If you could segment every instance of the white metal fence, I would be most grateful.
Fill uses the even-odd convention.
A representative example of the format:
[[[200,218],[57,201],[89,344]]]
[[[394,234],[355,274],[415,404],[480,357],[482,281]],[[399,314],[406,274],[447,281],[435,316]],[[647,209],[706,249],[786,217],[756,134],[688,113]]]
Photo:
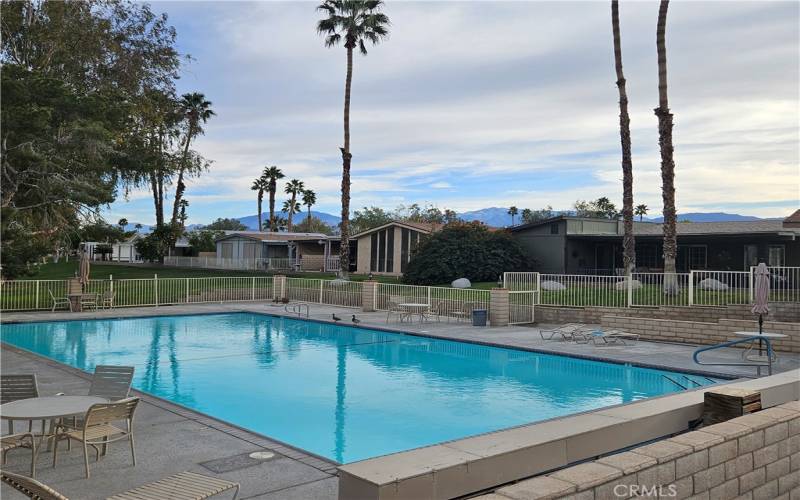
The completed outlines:
[[[461,319],[471,319],[472,310],[479,309],[489,310],[490,294],[489,290],[471,289],[461,289],[446,287],[418,286],[397,284],[379,283],[377,287],[377,294],[375,298],[375,306],[377,310],[388,310],[391,304],[425,304],[432,313],[441,317]]]
[[[261,270],[265,271],[276,270],[288,270],[293,268],[294,260],[289,258],[269,258],[237,259],[217,257],[190,257],[168,256],[164,258],[164,265],[168,266],[234,270]]]
[[[509,291],[509,324],[526,324],[533,323],[535,319],[535,306],[538,300],[537,296],[539,292],[535,291]]]
[[[800,267],[769,267],[771,284],[770,291],[770,301],[775,302],[800,302]],[[756,267],[751,267],[751,273],[754,273]]]
[[[286,278],[286,296],[291,300],[348,307],[362,307],[363,284],[359,282],[340,280],[330,280],[299,278]]]

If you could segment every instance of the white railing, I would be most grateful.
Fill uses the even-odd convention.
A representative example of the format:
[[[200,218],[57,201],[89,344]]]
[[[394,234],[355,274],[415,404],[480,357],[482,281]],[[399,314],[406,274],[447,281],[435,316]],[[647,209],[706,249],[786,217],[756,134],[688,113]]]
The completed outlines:
[[[535,322],[535,306],[538,300],[538,291],[509,291],[509,324],[528,324]]]
[[[773,267],[767,268],[770,272],[770,291],[769,300],[772,302],[800,302],[800,267]],[[751,273],[755,271],[755,267],[751,267]]]
[[[540,292],[539,296],[541,305],[571,306],[578,307],[592,306],[611,307],[624,307],[628,306],[627,293],[627,288],[624,278],[613,276],[542,274],[540,278],[539,288]]]
[[[540,290],[540,273],[536,272],[505,272],[503,275],[503,287],[511,291],[523,291]]]
[[[489,310],[490,294],[488,290],[407,285],[384,283],[379,283],[377,287],[377,294],[375,302],[377,310],[388,310],[391,304],[426,304],[432,313],[442,317],[463,319],[470,318],[473,310],[478,309]]]
[[[334,272],[338,272],[341,268],[341,262],[339,256],[328,256],[325,261],[325,271]]]
[[[286,295],[289,300],[349,307],[362,307],[363,284],[359,282],[340,280],[329,280],[298,278],[286,278]]]
[[[164,265],[169,266],[214,269],[237,270],[261,270],[265,271],[278,270],[289,270],[294,268],[294,259],[286,258],[272,258],[236,259],[217,257],[190,257],[168,256],[164,258]]]
[[[629,287],[627,294],[630,306],[656,307],[663,306],[687,306],[691,304],[690,278],[688,273],[651,273],[632,273],[630,283],[623,277],[618,278],[625,281],[625,286]]]
[[[690,304],[701,306],[720,306],[749,304],[752,299],[752,273],[744,271],[740,272],[730,271],[690,271]]]

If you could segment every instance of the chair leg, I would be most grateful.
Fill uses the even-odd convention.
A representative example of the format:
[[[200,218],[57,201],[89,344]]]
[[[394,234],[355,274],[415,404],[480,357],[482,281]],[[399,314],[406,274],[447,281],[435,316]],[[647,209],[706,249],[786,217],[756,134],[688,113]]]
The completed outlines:
[[[53,437],[53,458],[52,467],[54,468],[56,467],[57,459],[57,452],[59,443],[59,439],[58,435],[57,435]]]
[[[35,469],[37,456],[36,449],[36,441],[35,437],[31,437],[31,451],[32,455],[31,460],[31,478],[35,478]]]
[[[135,449],[133,433],[131,432],[130,431],[129,437],[131,448],[131,452],[133,464],[134,468],[136,465],[136,460]]]
[[[84,460],[85,466],[85,475],[88,480],[90,476],[89,468],[88,451],[88,449],[87,442],[83,441]]]
[[[14,422],[13,420],[9,420],[8,425],[10,434],[14,434]]]

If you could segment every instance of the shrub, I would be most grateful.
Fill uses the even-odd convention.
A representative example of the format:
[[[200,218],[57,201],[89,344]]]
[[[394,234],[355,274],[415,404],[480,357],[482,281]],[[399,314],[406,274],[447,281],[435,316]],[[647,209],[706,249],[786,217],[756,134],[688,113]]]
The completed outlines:
[[[491,231],[481,223],[451,223],[443,229],[421,241],[418,247],[413,253],[403,277],[403,282],[421,285],[431,285],[448,283],[455,279],[464,277],[474,282],[487,281],[495,281],[505,271],[526,271],[532,269],[532,262],[526,255],[520,244],[506,231]]]

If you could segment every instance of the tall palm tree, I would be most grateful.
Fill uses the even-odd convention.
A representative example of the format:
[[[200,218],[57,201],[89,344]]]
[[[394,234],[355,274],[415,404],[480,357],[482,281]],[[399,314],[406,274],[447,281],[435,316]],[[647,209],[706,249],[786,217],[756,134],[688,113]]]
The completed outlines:
[[[269,189],[269,179],[262,175],[254,180],[251,186],[251,190],[257,191],[257,206],[258,228],[259,232],[263,231],[262,216],[262,205],[264,193]]]
[[[511,224],[513,227],[514,223],[514,219],[515,217],[518,213],[518,209],[516,206],[512,206],[508,209],[507,213],[512,216],[511,217]]]
[[[634,210],[635,215],[640,217],[639,218],[640,222],[643,220],[643,216],[647,214],[649,209],[648,208],[646,204],[640,204],[635,207],[635,212]]]
[[[633,231],[633,180],[631,146],[630,121],[628,110],[628,101],[626,89],[626,82],[623,72],[618,0],[612,0],[612,24],[615,66],[619,99],[620,112],[619,116],[622,157],[623,183],[623,207],[622,211],[624,232],[623,239],[623,265],[626,276],[631,276],[635,267],[635,241]]]
[[[667,68],[665,33],[669,0],[661,0],[660,5],[657,24],[657,47],[659,106],[654,111],[658,118],[659,140],[661,159],[662,193],[663,205],[663,252],[665,277],[663,290],[667,293],[677,293],[677,282],[674,278],[676,267],[677,242],[676,237],[676,213],[675,202],[673,145],[672,140],[673,118],[668,105]]]
[[[186,171],[188,167],[189,153],[189,147],[192,140],[198,135],[203,134],[203,129],[201,123],[204,124],[215,114],[211,107],[212,103],[205,99],[204,94],[195,92],[182,95],[179,105],[180,111],[187,123],[187,129],[183,144],[184,148],[181,163],[179,169],[171,222],[173,225],[177,222],[180,203],[185,190],[184,177]]]
[[[382,0],[326,0],[316,9],[326,13],[328,17],[319,21],[317,25],[317,32],[325,37],[325,47],[333,47],[344,41],[347,57],[344,106],[344,145],[340,148],[343,162],[342,175],[342,206],[340,232],[341,236],[340,255],[340,276],[347,277],[349,269],[349,234],[350,174],[352,154],[350,148],[350,101],[353,67],[353,51],[357,47],[363,55],[367,54],[366,41],[375,45],[388,35],[389,18],[381,12]]]
[[[285,193],[291,195],[289,202],[291,207],[299,207],[299,203],[297,203],[297,197],[303,193],[305,184],[297,179],[293,179],[287,183],[285,189]],[[293,225],[293,214],[301,210],[288,210],[288,231],[291,232]]]
[[[300,203],[292,200],[286,200],[283,204],[281,211],[287,213],[287,220],[286,224],[288,233],[292,231],[292,222],[293,215],[302,211]]]
[[[267,179],[268,183],[267,189],[269,196],[269,221],[270,231],[276,232],[278,229],[275,219],[275,198],[277,190],[277,181],[285,177],[281,170],[275,166],[265,167],[261,177]]]
[[[312,190],[304,190],[302,194],[302,199],[303,203],[307,208],[308,212],[307,213],[307,220],[308,226],[310,229],[311,220],[312,216],[311,215],[311,208],[316,202],[316,193]]]

